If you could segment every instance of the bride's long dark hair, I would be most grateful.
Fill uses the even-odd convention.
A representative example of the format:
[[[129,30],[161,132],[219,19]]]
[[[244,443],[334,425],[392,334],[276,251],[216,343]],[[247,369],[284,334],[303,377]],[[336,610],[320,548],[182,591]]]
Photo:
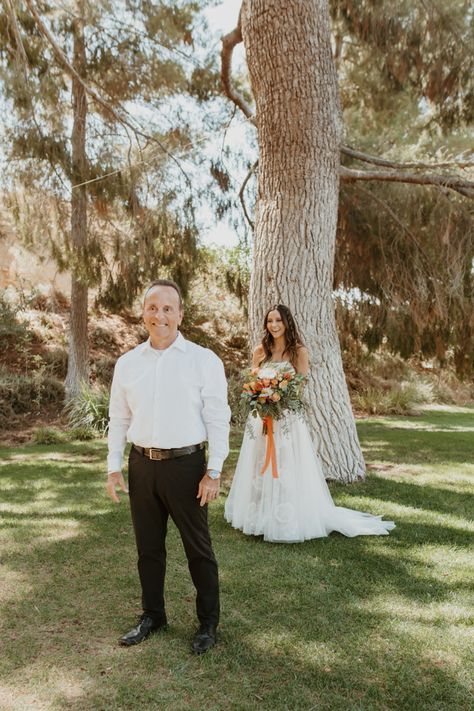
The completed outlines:
[[[273,311],[278,311],[285,327],[285,348],[282,355],[287,354],[292,365],[296,367],[298,354],[298,348],[304,345],[303,340],[300,334],[294,318],[289,308],[281,304],[270,306],[264,318],[264,335],[261,342],[265,355],[261,362],[271,359],[274,342],[273,335],[268,331],[267,324],[268,315]]]

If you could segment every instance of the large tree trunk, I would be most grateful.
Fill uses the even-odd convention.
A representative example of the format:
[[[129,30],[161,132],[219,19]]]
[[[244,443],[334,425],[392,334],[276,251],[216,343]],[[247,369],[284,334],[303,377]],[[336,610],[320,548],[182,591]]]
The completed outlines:
[[[67,401],[73,398],[80,390],[82,382],[88,382],[89,374],[88,329],[88,286],[84,270],[87,242],[87,198],[86,185],[72,190],[71,207],[71,241],[73,253],[68,368],[65,384]],[[85,90],[81,83],[73,79],[72,89],[73,111],[73,125],[71,138],[72,148],[72,185],[79,184],[87,179],[86,135],[87,109],[87,99]],[[74,19],[73,65],[78,74],[85,79],[86,73],[86,63],[84,29],[84,21],[80,18]],[[81,2],[79,10],[83,11]]]
[[[311,369],[308,396],[311,411],[310,424],[323,464],[325,476],[348,482],[364,476],[365,466],[358,439],[343,371],[332,297],[332,287],[339,183],[338,178],[341,123],[336,73],[331,52],[329,14],[326,0],[244,0],[241,17],[242,32],[255,102],[259,145],[259,183],[256,209],[254,260],[250,291],[250,324],[254,343],[261,339],[264,313],[273,304],[282,303],[289,306],[296,317],[310,351]]]

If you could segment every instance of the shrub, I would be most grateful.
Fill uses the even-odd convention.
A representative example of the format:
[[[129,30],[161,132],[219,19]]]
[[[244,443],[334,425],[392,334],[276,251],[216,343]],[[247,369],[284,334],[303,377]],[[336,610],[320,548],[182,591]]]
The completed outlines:
[[[60,347],[55,347],[44,351],[42,355],[43,360],[47,367],[47,368],[51,373],[59,378],[64,379],[67,373],[67,368],[68,356],[66,348]]]
[[[248,348],[248,339],[247,334],[243,333],[235,333],[226,338],[226,345],[232,348],[237,349],[245,352]]]
[[[55,377],[38,370],[33,373],[30,377],[35,391],[34,401],[38,407],[46,403],[63,403],[65,392],[63,383]]]
[[[62,310],[66,310],[70,308],[69,298],[56,288],[51,287],[45,290],[34,289],[28,297],[27,296],[26,302],[29,308],[46,312],[57,313]]]
[[[92,428],[86,427],[73,427],[68,430],[67,437],[69,441],[88,441],[96,438],[98,434],[96,430]]]
[[[391,389],[387,390],[374,387],[368,387],[353,396],[353,404],[356,410],[362,411],[372,415],[388,415],[407,414],[416,410],[416,406],[433,400],[433,389],[430,383],[421,380],[416,382],[403,382],[400,384],[394,384]]]
[[[97,325],[93,329],[90,335],[91,344],[96,348],[103,349],[107,349],[113,352],[117,349],[117,342],[115,334],[112,329],[107,329],[101,326]]]
[[[29,411],[31,407],[33,389],[31,380],[28,376],[18,375],[10,373],[3,368],[0,372],[0,416],[5,423],[13,415]]]
[[[433,391],[434,398],[436,402],[444,404],[456,404],[456,397],[452,387],[447,383],[440,380],[434,384]]]
[[[92,387],[83,383],[80,393],[74,397],[66,407],[68,415],[69,422],[72,427],[84,429],[93,430],[100,436],[104,436],[108,429],[109,390],[104,388]]]
[[[408,382],[403,381],[400,385],[400,389],[407,393],[414,404],[419,404],[432,403],[434,400],[434,389],[432,383],[422,378],[417,378]]]
[[[386,393],[384,402],[385,406],[385,410],[382,414],[407,414],[415,411],[416,407],[420,402],[416,389],[408,387],[396,387]]]
[[[386,393],[382,390],[372,387],[368,387],[363,390],[354,394],[352,400],[353,405],[356,410],[372,415],[378,415],[385,411],[386,407]]]
[[[231,411],[231,423],[238,426],[243,426],[245,419],[244,411],[241,405],[242,401],[241,398],[243,378],[241,374],[232,374],[227,377],[228,387],[228,401]]]
[[[66,441],[66,437],[64,433],[56,428],[52,427],[41,427],[36,429],[33,436],[34,442],[37,444],[49,445],[62,443]]]
[[[24,341],[30,336],[28,329],[25,323],[18,320],[17,312],[2,292],[0,295],[0,340],[8,339],[6,340],[13,339]]]
[[[64,387],[62,383],[50,375],[45,375],[43,371],[36,371],[31,375],[17,374],[11,373],[2,367],[0,371],[0,424],[5,427],[17,415],[38,410],[43,404],[56,402],[61,403],[64,397]]]
[[[116,358],[109,356],[100,356],[93,364],[93,369],[96,379],[101,383],[105,385],[110,386],[112,379],[114,367],[116,362]]]

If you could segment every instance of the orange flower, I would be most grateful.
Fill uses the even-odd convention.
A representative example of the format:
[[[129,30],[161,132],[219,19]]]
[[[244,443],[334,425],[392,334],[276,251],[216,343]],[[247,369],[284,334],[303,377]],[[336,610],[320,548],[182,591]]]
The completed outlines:
[[[281,399],[281,395],[279,393],[275,392],[271,397],[272,401],[277,402]]]

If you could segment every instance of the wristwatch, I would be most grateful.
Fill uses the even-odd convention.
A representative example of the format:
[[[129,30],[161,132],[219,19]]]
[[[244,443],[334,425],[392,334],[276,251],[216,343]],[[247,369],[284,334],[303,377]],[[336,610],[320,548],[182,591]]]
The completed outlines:
[[[220,471],[219,471],[215,469],[208,469],[206,473],[212,480],[216,480],[220,478],[221,474]]]

